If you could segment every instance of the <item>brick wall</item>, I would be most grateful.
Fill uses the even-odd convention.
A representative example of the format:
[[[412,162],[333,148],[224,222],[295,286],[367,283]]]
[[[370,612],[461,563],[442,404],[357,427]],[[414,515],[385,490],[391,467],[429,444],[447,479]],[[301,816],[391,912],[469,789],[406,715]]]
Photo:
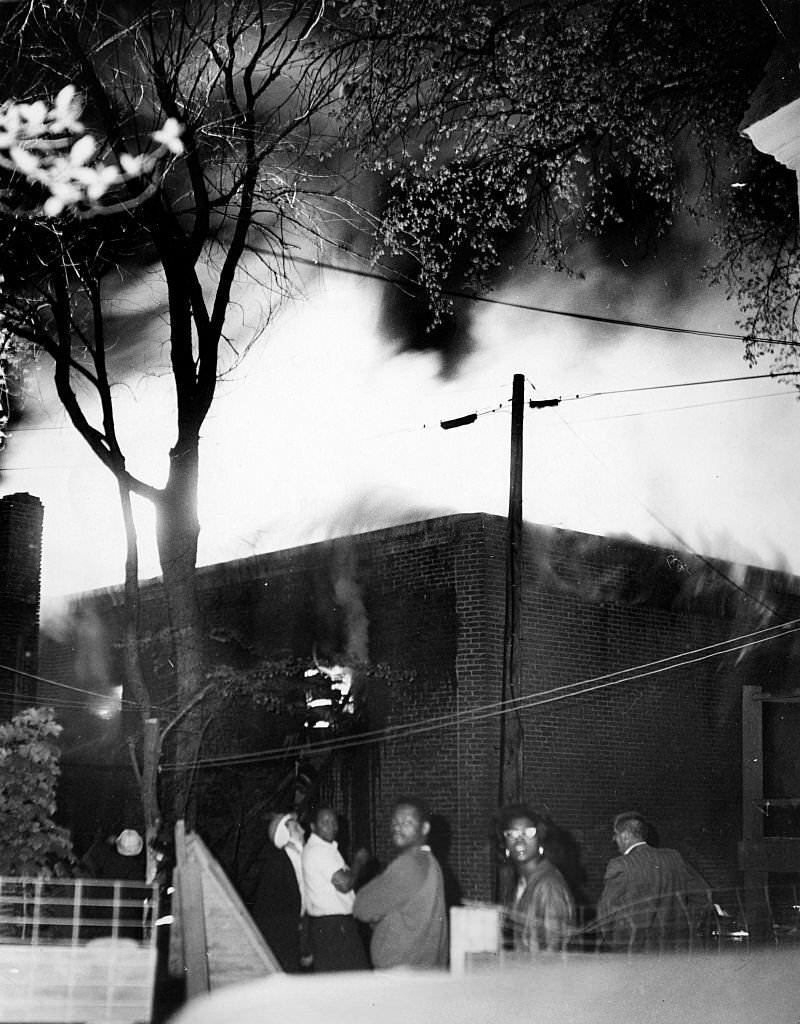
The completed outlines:
[[[525,785],[529,801],[546,805],[577,846],[589,903],[596,897],[611,847],[610,824],[615,812],[636,808],[653,820],[664,844],[678,846],[717,887],[734,884],[741,814],[740,689],[742,682],[771,678],[777,685],[791,677],[796,658],[792,641],[716,659],[708,646],[800,612],[798,580],[777,574],[726,566],[638,544],[528,526],[524,537],[522,653]],[[200,569],[197,576],[207,623],[209,661],[231,648],[231,636],[272,657],[365,658],[388,669],[365,680],[368,728],[386,730],[384,740],[340,756],[321,791],[349,816],[354,842],[368,842],[382,858],[388,855],[387,823],[391,802],[404,793],[425,797],[436,814],[436,839],[466,897],[492,898],[496,859],[491,820],[497,808],[505,585],[505,519],[476,513],[445,517]],[[168,662],[160,588],[156,581],[144,587],[143,611],[151,679],[167,698]],[[118,592],[82,596],[106,625],[108,646],[113,646]],[[237,741],[246,749],[263,749],[269,721],[247,714]],[[696,661],[677,669],[644,675],[659,660],[694,650]]]
[[[598,896],[606,860],[616,852],[611,843],[611,818],[621,810],[637,808],[654,822],[662,844],[678,846],[718,888],[737,883],[736,844],[741,832],[740,695],[741,682],[777,673],[795,656],[791,639],[767,653],[708,658],[707,646],[798,613],[797,581],[759,571],[729,575],[728,567],[626,542],[528,526],[523,545],[522,693],[528,706],[522,713],[526,799],[547,808],[578,845],[588,902]],[[461,711],[499,699],[502,667],[504,520],[475,516],[463,537],[462,564],[468,568],[459,584],[458,698]],[[459,802],[453,860],[468,894],[482,899],[492,895],[492,851],[486,833],[498,786],[497,721],[483,720],[459,749]],[[651,675],[640,675],[659,660],[702,649],[697,662]],[[477,580],[484,600],[475,597]]]

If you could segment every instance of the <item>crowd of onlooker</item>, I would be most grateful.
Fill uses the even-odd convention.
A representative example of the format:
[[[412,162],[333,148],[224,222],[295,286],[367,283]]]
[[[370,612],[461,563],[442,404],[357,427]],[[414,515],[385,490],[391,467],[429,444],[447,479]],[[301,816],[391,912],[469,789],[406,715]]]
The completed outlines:
[[[339,820],[334,808],[322,804],[313,809],[308,822],[308,836],[294,812],[273,816],[268,825],[268,840],[240,886],[249,911],[285,971],[339,971],[390,967],[444,968],[448,961],[448,902],[443,871],[430,845],[431,817],[427,806],[415,797],[398,799],[391,812],[390,833],[394,856],[380,872],[367,879],[365,869],[371,857],[365,849],[356,850],[348,865],[338,847]],[[712,901],[708,884],[676,851],[649,843],[648,823],[639,812],[625,812],[614,818],[612,838],[619,852],[608,863],[592,926],[593,945],[614,950],[680,949],[689,942]],[[575,887],[558,842],[559,830],[547,814],[522,803],[502,807],[496,818],[498,843],[511,880],[504,903],[504,943],[518,953],[552,952],[586,947],[577,919]]]

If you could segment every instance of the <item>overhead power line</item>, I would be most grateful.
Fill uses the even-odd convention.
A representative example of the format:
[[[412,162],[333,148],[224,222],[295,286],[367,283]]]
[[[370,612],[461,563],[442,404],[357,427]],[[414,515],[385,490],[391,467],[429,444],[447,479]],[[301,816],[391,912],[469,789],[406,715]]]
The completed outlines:
[[[529,399],[528,404],[531,408],[538,409],[558,406],[562,402],[580,401],[588,399],[671,389],[722,384],[791,376],[800,376],[800,371],[792,371],[784,373],[772,372],[768,373],[693,381],[582,393],[569,396],[544,399]],[[450,429],[474,423],[479,417],[507,410],[510,402],[501,400],[497,405],[445,420],[439,420],[439,426],[443,429]],[[418,429],[427,429],[430,425],[425,423]],[[779,394],[791,394],[791,392],[783,392]]]
[[[593,416],[577,420],[571,420],[571,424],[595,423],[654,415],[715,407],[725,404],[732,404],[740,402],[761,400],[766,398],[783,397],[792,397],[797,400],[797,391],[780,391],[761,395],[739,396],[735,398],[724,399],[708,402],[693,403],[676,406],[658,407],[627,413],[612,414],[600,416]]]
[[[593,398],[662,390],[689,387],[729,383],[765,379],[779,379],[785,377],[800,376],[800,371],[786,371],[721,378],[628,388],[597,392],[589,392],[561,398],[560,400],[565,402]]]
[[[517,309],[541,314],[580,320],[621,327],[736,341],[743,343],[748,340],[757,345],[800,347],[800,342],[769,338],[759,338],[747,339],[745,335],[690,327],[685,327],[597,315],[547,307],[453,289],[443,289],[443,294],[450,298]],[[322,260],[293,256],[291,262],[374,280],[406,290],[413,285],[413,281],[362,268],[344,267]]]
[[[112,695],[79,687],[48,678],[11,666],[0,664],[0,670],[17,675],[42,683],[86,696],[107,699]],[[139,707],[138,702],[123,698],[122,703],[132,707]],[[167,711],[165,707],[158,705],[153,705],[154,710]]]
[[[424,722],[406,722],[323,743],[307,744],[290,744],[245,754],[222,755],[189,762],[172,762],[161,765],[164,771],[196,766],[212,767],[261,762],[299,756],[307,752],[325,753],[375,742],[394,741],[466,723],[470,724],[521,710],[527,710],[553,702],[580,697],[604,689],[638,681],[772,641],[800,631],[800,619],[795,619],[712,644],[624,669],[522,696],[427,718]]]
[[[605,392],[593,392],[539,402],[538,406],[554,406],[560,403],[611,396],[628,393],[654,391],[670,388],[698,386],[702,384],[720,384],[761,379],[765,377],[783,377],[791,374],[764,374],[704,381],[686,382],[629,389],[618,389]],[[797,396],[796,391],[781,391],[760,395],[742,396],[697,404],[647,409],[637,412],[602,416],[578,421],[588,423],[606,420],[630,418],[668,412],[676,412],[744,401],[761,400],[767,398]],[[507,411],[511,401],[502,401],[496,405],[450,420],[439,421],[437,425],[445,429],[462,425],[462,420],[467,423],[474,422],[477,418],[494,413]],[[50,470],[65,472],[70,469],[70,464],[52,464],[7,466],[0,464],[0,476],[4,473]],[[424,421],[416,426],[402,427],[365,436],[364,440],[373,440],[397,434],[409,434],[428,430],[434,425]],[[38,427],[27,427],[26,431],[37,431]],[[23,428],[16,428],[10,432],[15,433]]]
[[[687,381],[581,393],[540,400],[530,400],[531,407],[540,408],[557,405],[561,402],[583,401],[587,399],[681,388],[742,382],[800,376],[800,371],[773,371],[761,374],[754,374],[694,381]],[[509,402],[501,402],[496,406],[467,414],[454,418],[440,421],[439,425],[445,429],[461,426],[474,422],[478,417],[503,410],[508,407]],[[44,469],[63,470],[67,468],[64,464],[47,464],[38,466],[1,466],[0,472],[24,471],[30,469],[40,470]],[[9,436],[19,432],[35,432],[47,430],[69,429],[62,427],[44,426],[14,427],[8,431]],[[418,429],[426,429],[430,425],[425,423]]]
[[[636,498],[637,503],[664,529],[680,544],[695,555],[705,566],[748,599],[774,614],[776,610],[766,604],[762,599],[748,591],[721,569],[709,558],[703,555],[693,546],[687,542],[659,516]],[[499,406],[448,420],[440,420],[440,427],[448,429],[473,423],[480,416],[498,411],[509,403],[501,403]],[[575,429],[574,425],[558,414],[562,423],[583,444],[587,447],[594,458],[602,465],[602,461]],[[528,405],[534,409],[540,409],[559,406],[563,399],[529,400]],[[679,384],[665,385],[662,387],[674,387],[721,383],[721,379]],[[592,393],[584,396],[576,395],[574,399],[593,397],[599,397],[601,393]],[[525,382],[530,389],[535,391],[535,387],[529,379],[525,378]],[[657,388],[635,388],[630,391],[655,390]],[[750,380],[750,376],[731,380]],[[772,377],[770,373],[761,376]],[[620,392],[608,392],[614,394]]]
[[[71,699],[48,698],[45,705],[56,710],[72,710],[93,713],[87,701],[75,698]],[[40,703],[36,697],[26,698],[17,692],[7,691],[0,691],[0,699],[30,704],[32,702]],[[111,696],[105,696],[102,701],[116,705],[120,703]]]

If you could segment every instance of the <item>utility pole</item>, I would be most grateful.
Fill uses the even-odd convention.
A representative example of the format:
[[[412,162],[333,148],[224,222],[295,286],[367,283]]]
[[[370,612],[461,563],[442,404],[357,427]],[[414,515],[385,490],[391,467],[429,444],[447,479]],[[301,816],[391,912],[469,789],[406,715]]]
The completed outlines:
[[[505,618],[501,696],[504,705],[500,720],[499,799],[501,805],[522,801],[524,779],[522,718],[518,705],[513,704],[522,696],[521,647],[522,601],[522,489],[524,396],[525,378],[523,374],[515,374],[513,378],[510,465],[509,503],[508,507],[505,584]],[[442,429],[450,429],[474,423],[479,413],[471,413],[460,417],[440,422]],[[558,406],[560,399],[530,400],[529,406],[534,409]]]
[[[499,796],[501,805],[522,800],[524,776],[522,722],[519,709],[505,710],[507,702],[517,700],[521,695],[521,681],[522,543],[522,478],[523,454],[524,375],[515,373],[513,380],[510,455],[510,475],[507,526],[504,647],[503,652],[503,672],[501,697],[504,706],[500,730],[500,767]]]

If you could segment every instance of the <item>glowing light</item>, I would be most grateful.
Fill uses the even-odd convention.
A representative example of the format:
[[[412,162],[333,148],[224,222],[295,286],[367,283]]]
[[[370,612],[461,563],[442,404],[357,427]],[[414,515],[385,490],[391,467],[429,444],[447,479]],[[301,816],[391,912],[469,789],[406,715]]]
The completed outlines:
[[[100,719],[108,721],[120,714],[121,710],[123,689],[122,685],[117,685],[110,688],[109,694],[104,696],[99,696],[99,699],[91,704],[91,713]]]
[[[349,694],[351,689],[353,672],[349,667],[336,665],[328,667],[321,665],[317,665],[317,670],[308,670],[311,672],[322,674],[331,681],[331,689],[335,690],[345,697]]]
[[[340,682],[333,682],[330,687],[340,693],[343,697],[347,697],[350,692],[352,684],[352,674],[348,673]]]

